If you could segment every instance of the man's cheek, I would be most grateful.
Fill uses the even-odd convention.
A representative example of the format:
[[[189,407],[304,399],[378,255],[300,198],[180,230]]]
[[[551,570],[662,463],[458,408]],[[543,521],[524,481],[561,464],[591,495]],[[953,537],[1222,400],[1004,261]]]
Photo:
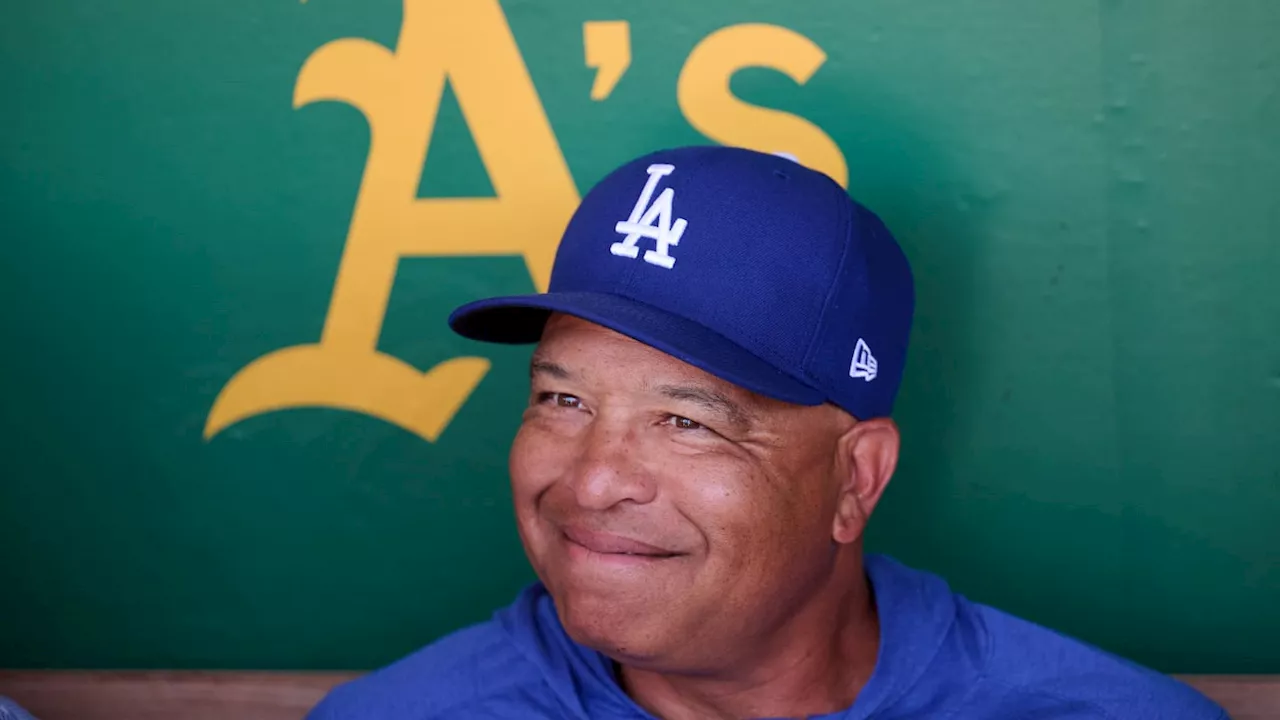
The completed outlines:
[[[673,480],[687,503],[698,508],[700,513],[712,518],[721,518],[727,521],[738,518],[746,514],[754,514],[756,504],[752,499],[759,491],[753,492],[741,474],[721,463],[708,463],[690,462],[664,473],[664,477]]]
[[[567,464],[566,454],[554,438],[545,437],[546,433],[526,424],[520,429],[513,443],[510,455],[509,466],[514,492],[537,492],[550,483],[563,472],[563,467]]]

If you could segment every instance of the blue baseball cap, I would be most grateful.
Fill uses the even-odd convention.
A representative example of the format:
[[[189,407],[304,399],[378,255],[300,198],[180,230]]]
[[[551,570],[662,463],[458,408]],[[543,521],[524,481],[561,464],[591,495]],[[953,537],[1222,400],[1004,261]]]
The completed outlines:
[[[461,306],[448,319],[453,330],[468,339],[511,344],[537,343],[548,316],[556,312],[579,317],[633,338],[736,385],[768,397],[801,405],[835,404],[859,419],[889,416],[902,377],[914,305],[913,279],[905,255],[879,218],[854,200],[832,179],[783,156],[724,146],[698,146],[663,150],[633,160],[607,175],[586,194],[561,236],[547,293],[484,299]]]

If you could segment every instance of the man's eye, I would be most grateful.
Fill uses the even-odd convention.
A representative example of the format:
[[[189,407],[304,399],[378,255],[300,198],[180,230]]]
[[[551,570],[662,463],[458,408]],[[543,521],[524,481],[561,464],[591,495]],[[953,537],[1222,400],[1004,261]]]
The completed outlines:
[[[547,392],[549,393],[541,393],[539,397],[540,402],[554,405],[558,407],[571,408],[576,408],[580,406],[580,399],[575,396],[563,393]]]
[[[697,422],[685,417],[673,415],[669,417],[669,422],[676,428],[684,430],[695,430],[702,429],[705,427]]]

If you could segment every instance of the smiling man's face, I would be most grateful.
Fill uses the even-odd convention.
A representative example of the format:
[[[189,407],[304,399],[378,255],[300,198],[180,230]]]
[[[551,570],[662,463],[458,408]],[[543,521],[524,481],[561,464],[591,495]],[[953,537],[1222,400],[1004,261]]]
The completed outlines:
[[[533,360],[530,403],[509,457],[519,531],[530,560],[555,601],[562,622],[575,640],[633,665],[689,671],[732,664],[735,656],[775,630],[828,579],[834,559],[833,522],[848,467],[840,461],[836,443],[855,421],[831,405],[804,407],[767,399],[726,382],[662,352],[584,320],[558,314],[549,321]]]

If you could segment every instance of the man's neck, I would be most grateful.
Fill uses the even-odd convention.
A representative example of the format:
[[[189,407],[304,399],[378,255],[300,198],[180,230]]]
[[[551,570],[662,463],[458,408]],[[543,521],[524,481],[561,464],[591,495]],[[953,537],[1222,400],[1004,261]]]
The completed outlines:
[[[775,639],[738,668],[721,673],[677,674],[620,666],[620,679],[626,692],[640,705],[663,720],[691,720],[765,718],[798,718],[834,712],[850,707],[875,668],[879,645],[879,624],[872,595],[859,561],[854,583],[818,598],[780,627]]]

